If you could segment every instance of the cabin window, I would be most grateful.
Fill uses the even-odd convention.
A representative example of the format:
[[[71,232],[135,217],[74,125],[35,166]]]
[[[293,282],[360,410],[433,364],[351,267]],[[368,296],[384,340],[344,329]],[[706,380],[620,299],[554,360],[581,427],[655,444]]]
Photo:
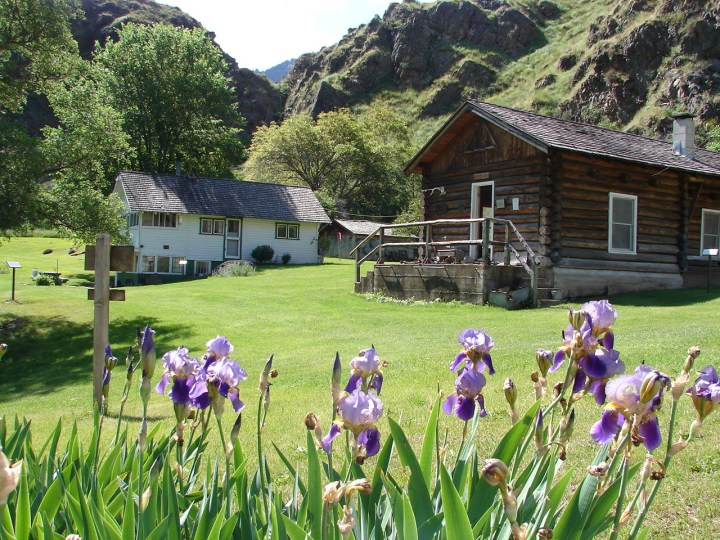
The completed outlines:
[[[127,226],[130,227],[138,226],[139,222],[139,214],[137,213],[129,213],[126,218],[127,220]]]
[[[217,235],[223,235],[225,227],[225,221],[221,219],[201,218],[200,223],[201,223],[200,234]]]
[[[160,212],[144,212],[142,216],[142,224],[143,226],[175,228],[177,223],[177,214]]]
[[[299,240],[299,226],[296,224],[280,223],[276,223],[276,239],[286,239]]]
[[[166,256],[157,256],[157,273],[170,273],[170,258]]]
[[[701,239],[700,253],[702,254],[703,250],[708,249],[716,249],[720,248],[720,211],[718,211],[703,209],[702,212]]]
[[[636,254],[637,219],[637,197],[632,195],[609,193],[609,234],[608,251],[614,253],[619,253]]]

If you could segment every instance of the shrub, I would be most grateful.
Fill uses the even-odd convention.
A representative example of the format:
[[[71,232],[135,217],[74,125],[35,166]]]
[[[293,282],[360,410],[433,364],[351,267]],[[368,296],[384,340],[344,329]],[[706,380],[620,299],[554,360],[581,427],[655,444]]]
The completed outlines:
[[[247,277],[255,274],[255,268],[253,264],[247,261],[230,261],[222,264],[213,271],[213,275],[221,277]]]
[[[274,254],[274,250],[271,246],[267,245],[260,245],[252,250],[251,255],[258,263],[263,263],[272,260]]]
[[[291,258],[291,254],[289,253],[284,253],[281,257],[281,259],[282,263],[286,265],[290,262]]]
[[[38,286],[48,286],[56,284],[54,278],[50,276],[44,275],[43,276],[42,274],[37,276],[35,280],[35,284]]]

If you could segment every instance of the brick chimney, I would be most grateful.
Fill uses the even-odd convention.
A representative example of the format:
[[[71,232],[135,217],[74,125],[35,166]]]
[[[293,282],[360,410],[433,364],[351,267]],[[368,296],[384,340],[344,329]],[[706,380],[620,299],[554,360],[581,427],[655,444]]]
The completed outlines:
[[[673,152],[677,155],[685,157],[693,160],[695,152],[695,136],[694,115],[690,113],[678,113],[673,115]]]

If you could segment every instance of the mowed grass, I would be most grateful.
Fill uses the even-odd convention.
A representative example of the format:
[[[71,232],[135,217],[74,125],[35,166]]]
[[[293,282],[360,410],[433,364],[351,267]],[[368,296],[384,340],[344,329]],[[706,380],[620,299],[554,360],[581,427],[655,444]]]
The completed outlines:
[[[182,345],[194,355],[202,355],[206,341],[219,334],[227,336],[236,347],[233,355],[248,372],[248,380],[240,385],[244,402],[242,442],[248,449],[254,445],[258,374],[271,353],[280,376],[274,381],[265,438],[274,478],[279,485],[289,485],[291,480],[268,444],[274,441],[291,460],[303,462],[305,452],[304,415],[310,411],[317,413],[326,429],[330,419],[330,375],[335,352],[340,354],[346,379],[349,361],[359,350],[374,345],[382,359],[388,361],[382,395],[386,415],[398,420],[418,448],[429,411],[438,390],[452,392],[454,379],[447,366],[458,351],[457,333],[466,327],[484,328],[496,341],[492,354],[497,373],[485,389],[488,417],[482,419],[477,441],[481,456],[488,456],[509,424],[502,388],[505,377],[513,377],[519,389],[519,406],[522,411],[534,401],[529,373],[535,369],[534,354],[537,348],[557,349],[567,323],[566,310],[580,302],[552,308],[516,311],[452,303],[388,303],[353,293],[354,268],[350,262],[330,259],[324,265],[261,267],[255,276],[243,278],[213,278],[166,285],[126,288],[126,301],[111,303],[110,343],[121,361],[138,328],[150,323],[155,330],[158,355]],[[24,265],[17,273],[16,303],[9,303],[11,272],[0,273],[0,339],[11,347],[0,363],[0,416],[24,416],[31,420],[36,443],[45,437],[60,417],[67,428],[73,421],[87,438],[92,426],[92,391],[91,374],[93,302],[87,300],[86,288],[93,275],[83,270],[83,256],[68,255],[68,241],[55,238],[14,238],[0,245],[0,264],[13,259]],[[720,363],[719,323],[720,291],[695,289],[615,296],[610,299],[619,311],[615,345],[630,370],[643,361],[674,375],[678,372],[689,346],[698,345],[703,349],[697,368]],[[708,417],[702,436],[674,461],[652,514],[653,538],[711,538],[720,527],[717,511],[720,491],[715,480],[720,469],[720,412]],[[596,448],[586,433],[601,412],[590,397],[578,404],[578,420],[567,462],[581,476]],[[151,421],[169,432],[175,423],[169,399],[155,394],[150,402]],[[114,430],[125,374],[122,362],[113,373],[107,433]],[[38,287],[30,279],[32,268],[62,272],[71,281],[63,287]],[[135,376],[123,419],[131,434],[137,430],[141,407]],[[462,426],[456,418],[442,417],[442,437],[447,436],[446,454],[452,457],[459,444]],[[685,435],[694,414],[689,400],[680,407],[678,431]],[[235,418],[228,406],[224,421],[228,432]],[[661,422],[665,430],[669,406],[661,410]],[[643,447],[635,449],[635,459],[643,459]],[[551,386],[563,376],[557,372],[550,380]],[[379,428],[388,434],[385,418]],[[159,359],[155,382],[161,370]]]

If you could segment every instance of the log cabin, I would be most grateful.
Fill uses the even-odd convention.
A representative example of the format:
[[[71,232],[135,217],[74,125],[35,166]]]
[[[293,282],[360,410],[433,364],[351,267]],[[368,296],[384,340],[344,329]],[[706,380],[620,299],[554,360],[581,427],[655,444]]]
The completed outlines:
[[[527,262],[538,270],[537,302],[545,295],[557,299],[604,295],[629,291],[705,285],[709,264],[717,265],[717,257],[710,262],[703,251],[720,245],[720,153],[695,148],[693,117],[688,114],[675,115],[672,143],[473,100],[465,102],[410,161],[404,172],[422,174],[421,220],[433,224],[426,242],[436,245],[444,241],[457,247],[460,241],[481,238],[484,229],[477,220],[509,220],[527,245]],[[498,264],[508,260],[509,243],[498,242],[499,226],[486,229],[493,249],[483,262],[478,260],[481,243],[468,243],[464,262]],[[518,286],[516,275],[513,281],[493,279],[470,301],[487,302],[488,288],[503,285],[512,288]]]

